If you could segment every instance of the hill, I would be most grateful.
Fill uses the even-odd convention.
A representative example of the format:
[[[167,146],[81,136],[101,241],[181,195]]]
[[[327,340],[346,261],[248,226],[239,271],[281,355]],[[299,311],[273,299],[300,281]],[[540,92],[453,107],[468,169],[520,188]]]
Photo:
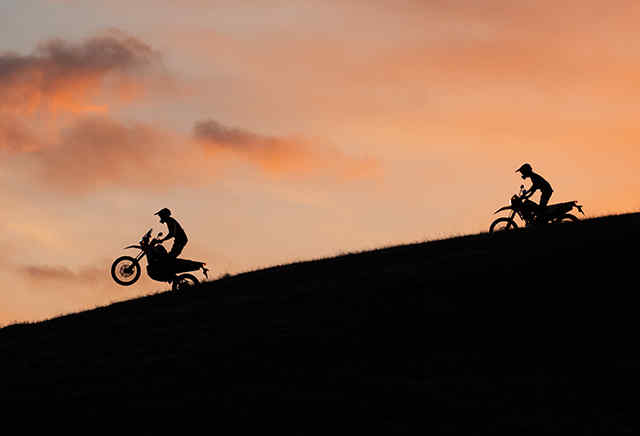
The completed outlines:
[[[579,223],[490,235],[480,234],[389,248],[276,267],[216,280],[181,294],[167,292],[37,323],[8,326],[0,330],[2,409],[8,417],[14,411],[28,411],[30,415],[64,421],[64,432],[72,431],[69,423],[81,417],[93,417],[91,432],[126,426],[125,433],[168,434],[195,426],[229,435],[271,431],[285,434],[458,432],[466,434],[568,432],[613,434],[639,431],[640,353],[637,344],[636,248],[640,239],[640,213],[590,219]]]

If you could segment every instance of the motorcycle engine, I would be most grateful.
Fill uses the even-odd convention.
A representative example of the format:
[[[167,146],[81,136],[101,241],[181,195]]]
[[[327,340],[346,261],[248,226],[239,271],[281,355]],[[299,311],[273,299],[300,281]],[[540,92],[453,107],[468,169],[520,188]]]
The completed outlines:
[[[168,254],[168,253],[165,247],[160,244],[157,244],[151,249],[149,259],[150,262],[153,263],[161,262],[164,258],[165,259]]]

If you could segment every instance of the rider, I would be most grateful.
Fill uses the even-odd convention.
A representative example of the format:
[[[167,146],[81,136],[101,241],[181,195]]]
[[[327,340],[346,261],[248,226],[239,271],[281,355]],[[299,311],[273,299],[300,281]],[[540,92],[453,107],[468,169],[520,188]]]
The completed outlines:
[[[534,173],[530,164],[525,163],[515,172],[520,172],[523,179],[530,178],[532,183],[531,187],[523,192],[523,198],[527,199],[533,195],[537,189],[541,191],[538,214],[541,215],[544,211],[553,192],[551,185],[543,177],[536,173]]]
[[[171,215],[171,211],[167,208],[164,208],[154,214],[160,216],[160,223],[166,223],[168,230],[168,234],[158,242],[163,242],[171,238],[174,238],[173,246],[168,254],[174,258],[177,258],[184,248],[188,241],[187,235],[181,226]]]

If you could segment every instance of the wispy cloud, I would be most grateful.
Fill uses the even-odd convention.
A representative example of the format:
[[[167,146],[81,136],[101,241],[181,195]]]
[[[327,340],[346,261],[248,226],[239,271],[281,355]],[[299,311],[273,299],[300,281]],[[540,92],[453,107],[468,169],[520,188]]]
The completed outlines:
[[[61,131],[57,138],[45,138],[27,126],[18,122],[0,122],[0,145],[3,141],[11,151],[27,153],[28,158],[35,164],[33,176],[49,188],[74,193],[86,193],[116,187],[147,191],[165,189],[169,186],[192,186],[218,182],[223,175],[223,170],[248,163],[269,177],[294,177],[298,179],[332,179],[337,181],[377,176],[380,170],[378,162],[372,159],[351,157],[337,151],[308,141],[257,134],[245,129],[227,127],[213,120],[196,122],[192,136],[140,122],[123,122],[104,116],[84,116]]]
[[[49,284],[53,281],[65,283],[74,282],[82,282],[82,284],[94,283],[105,279],[104,269],[93,267],[83,269],[77,272],[67,268],[59,266],[28,265],[17,267],[19,273],[25,278],[30,281],[47,283]]]
[[[79,119],[61,132],[58,138],[48,142],[24,126],[15,131],[12,149],[31,152],[27,155],[35,164],[35,176],[49,188],[76,193],[94,192],[115,187],[146,191],[165,189],[169,186],[192,186],[218,182],[223,175],[222,169],[249,163],[269,177],[294,177],[298,179],[331,179],[339,181],[376,176],[379,172],[378,162],[373,159],[350,157],[339,152],[307,141],[256,134],[245,129],[227,127],[213,120],[202,121],[195,124],[193,135],[188,136],[145,123],[122,122],[105,116],[87,116]],[[9,129],[16,129],[18,125],[12,125]]]
[[[300,139],[262,135],[244,129],[225,126],[215,120],[207,119],[196,123],[194,127],[194,137],[204,148],[210,154],[214,156],[239,158],[255,165],[265,172],[274,175],[312,175],[320,173],[330,174],[342,178],[354,178],[374,175],[379,168],[375,160],[349,157],[335,150],[313,146],[307,141]]]
[[[199,162],[191,154],[188,146],[182,147],[176,135],[144,123],[126,123],[102,116],[82,118],[63,132],[57,142],[32,155],[37,164],[41,178],[50,186],[73,192],[91,192],[112,186],[128,187],[134,189],[163,188],[185,178],[182,174],[189,175],[192,171],[182,165]]]
[[[0,117],[0,150],[7,150],[13,152],[21,152],[40,149],[43,147],[43,143],[38,134],[30,126],[17,116],[7,114]]]

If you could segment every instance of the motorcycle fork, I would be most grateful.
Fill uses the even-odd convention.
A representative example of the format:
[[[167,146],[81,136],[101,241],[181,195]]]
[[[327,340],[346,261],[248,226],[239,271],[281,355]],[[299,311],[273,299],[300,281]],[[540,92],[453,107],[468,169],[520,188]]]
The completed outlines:
[[[522,213],[518,212],[517,213],[517,214],[521,220],[525,223],[525,226],[529,226],[530,224],[530,223],[525,217]],[[515,210],[511,218],[513,219],[516,214]]]

